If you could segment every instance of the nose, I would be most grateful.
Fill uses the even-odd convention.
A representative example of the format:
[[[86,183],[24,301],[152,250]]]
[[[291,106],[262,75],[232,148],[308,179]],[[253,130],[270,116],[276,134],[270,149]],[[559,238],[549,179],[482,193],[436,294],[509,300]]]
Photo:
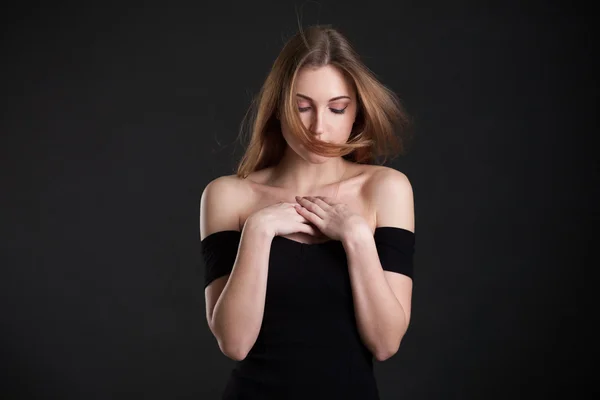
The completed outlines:
[[[314,114],[314,118],[313,118],[311,130],[313,131],[315,135],[320,136],[325,132],[324,127],[324,117],[322,113],[323,112],[315,112]]]

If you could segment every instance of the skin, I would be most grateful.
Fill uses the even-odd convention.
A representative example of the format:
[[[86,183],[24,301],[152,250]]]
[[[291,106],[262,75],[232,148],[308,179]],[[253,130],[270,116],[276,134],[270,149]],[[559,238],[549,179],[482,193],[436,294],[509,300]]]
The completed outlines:
[[[326,142],[345,143],[349,138],[357,112],[356,94],[351,84],[337,67],[329,65],[319,67],[304,67],[299,71],[296,84],[296,101],[302,122],[318,139]],[[283,136],[288,144],[283,160],[274,169],[273,175],[280,186],[289,186],[299,194],[313,189],[313,185],[318,187],[339,180],[340,172],[346,169],[343,157],[326,157],[311,152],[291,133],[287,124],[282,120],[281,127]],[[323,235],[335,240],[344,240],[356,230],[371,231],[368,222],[360,215],[353,211],[345,204],[336,204],[330,197],[296,196],[295,200],[299,203],[296,207],[297,212],[314,224]]]
[[[324,196],[296,196],[296,211],[307,219],[324,235],[342,242],[348,258],[348,266],[358,327],[361,338],[378,360],[384,361],[397,352],[410,320],[412,280],[400,274],[382,270],[371,229],[363,216],[355,212],[346,204]],[[316,69],[307,69],[300,71],[297,93],[310,96],[311,101],[300,95],[297,99],[303,123],[322,140],[336,142],[347,141],[357,112],[355,94],[341,73],[335,67],[327,66]],[[289,146],[279,172],[280,179],[292,187],[300,190],[311,187],[309,182],[326,183],[335,176],[334,170],[345,161],[341,158],[329,158],[310,153],[289,134],[286,126],[282,123],[282,132]],[[390,170],[384,188],[372,194],[380,212],[382,226],[398,226],[414,231],[414,216],[412,190],[406,176]],[[347,95],[349,99],[329,100],[340,95]],[[336,114],[335,110],[345,109],[344,114]],[[397,201],[405,206],[399,208]]]
[[[350,135],[357,111],[357,102],[356,95],[351,84],[336,67],[328,65],[319,68],[307,67],[300,69],[297,78],[295,92],[301,119],[305,127],[311,130],[321,141],[337,143],[345,143]],[[270,184],[279,187],[287,189],[291,192],[300,195],[314,191],[338,181],[349,163],[341,157],[324,157],[308,151],[291,133],[286,123],[282,121],[281,128],[282,134],[288,145],[282,160],[274,167]],[[348,97],[331,101],[340,96]],[[336,113],[338,110],[344,113]]]
[[[346,252],[358,330],[363,341],[378,361],[382,361],[395,354],[408,327],[411,307],[412,281],[409,277],[382,269],[370,225],[359,212],[366,210],[358,205],[363,194],[375,211],[371,224],[378,226],[400,227],[414,232],[414,215],[412,189],[407,177],[398,171],[385,167],[359,166],[369,174],[353,175],[359,167],[341,157],[323,157],[310,152],[289,133],[289,129],[282,120],[282,133],[288,145],[282,160],[269,170],[255,172],[242,193],[228,182],[230,177],[220,178],[214,184],[215,188],[204,192],[201,208],[212,211],[200,212],[207,217],[201,223],[201,238],[214,231],[240,229],[248,215],[260,208],[273,203],[273,199],[291,199],[298,193],[296,210],[329,238],[340,240]],[[265,297],[269,248],[272,239],[252,230],[252,223],[245,227],[238,258],[230,279],[226,276],[216,280],[206,289],[207,305],[207,318],[223,352],[236,360],[245,358],[256,339],[260,328]],[[357,110],[356,95],[340,71],[330,65],[318,68],[307,68],[299,71],[296,92],[310,98],[300,96],[296,99],[303,124],[323,141],[343,143],[349,138]],[[349,176],[356,176],[345,194],[336,198],[304,195],[334,192],[328,189],[335,185],[347,170]],[[364,191],[357,190],[358,182],[365,178]],[[219,306],[218,318],[213,318],[213,310],[217,310],[217,298]],[[244,199],[245,208],[239,205],[239,198]],[[349,98],[329,100],[339,96],[348,96]],[[232,209],[240,210],[239,214],[231,213]],[[334,112],[345,108],[342,115]],[[288,235],[295,238],[302,235]]]

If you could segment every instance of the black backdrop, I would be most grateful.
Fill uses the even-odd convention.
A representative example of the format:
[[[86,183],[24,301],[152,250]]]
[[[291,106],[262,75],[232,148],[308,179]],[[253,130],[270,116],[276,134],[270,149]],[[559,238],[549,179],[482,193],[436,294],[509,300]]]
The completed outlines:
[[[528,398],[579,390],[585,374],[579,359],[591,334],[577,321],[578,309],[587,302],[584,268],[591,241],[584,233],[598,214],[590,214],[592,201],[585,191],[595,177],[592,149],[583,139],[595,130],[595,73],[590,12],[571,2],[424,2],[265,2],[149,3],[109,5],[97,3],[6,8],[2,14],[2,119],[1,123],[2,275],[1,329],[2,391],[10,399],[217,399],[234,362],[222,355],[206,324],[198,228],[199,200],[204,185],[218,176],[232,173],[245,143],[237,138],[240,122],[283,43],[293,32],[301,9],[303,25],[328,22],[346,34],[378,77],[401,96],[417,124],[410,153],[389,163],[410,177],[415,195],[417,242],[413,318],[400,350],[392,359],[375,365],[382,399],[499,399]]]

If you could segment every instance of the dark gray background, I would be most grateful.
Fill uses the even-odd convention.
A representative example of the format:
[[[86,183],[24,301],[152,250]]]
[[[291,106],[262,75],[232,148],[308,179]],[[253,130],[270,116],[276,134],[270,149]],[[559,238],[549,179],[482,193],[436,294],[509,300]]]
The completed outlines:
[[[596,193],[594,149],[584,139],[595,130],[596,71],[590,12],[573,2],[346,2],[258,2],[169,2],[35,6],[5,9],[2,15],[2,91],[1,145],[2,253],[1,350],[3,394],[12,399],[217,399],[234,364],[221,353],[206,324],[198,225],[200,195],[206,183],[220,175],[232,174],[245,144],[236,137],[242,117],[286,39],[293,35],[302,3],[302,24],[328,23],[345,33],[380,80],[399,94],[416,123],[415,138],[409,154],[388,163],[410,177],[415,195],[417,243],[412,322],[398,354],[375,367],[382,399],[526,399],[578,391],[587,376],[580,363],[594,354],[584,341],[592,335],[577,318],[587,301],[585,265],[592,239],[584,234],[596,218],[587,186]]]

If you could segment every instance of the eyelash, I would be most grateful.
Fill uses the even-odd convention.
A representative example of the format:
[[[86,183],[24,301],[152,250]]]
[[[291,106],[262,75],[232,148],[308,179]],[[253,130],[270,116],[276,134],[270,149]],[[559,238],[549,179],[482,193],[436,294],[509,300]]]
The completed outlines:
[[[344,114],[346,109],[345,108],[340,110],[338,109],[330,108],[331,111],[336,114]],[[311,108],[309,107],[305,107],[303,108],[299,108],[299,112],[304,112],[309,110]]]

